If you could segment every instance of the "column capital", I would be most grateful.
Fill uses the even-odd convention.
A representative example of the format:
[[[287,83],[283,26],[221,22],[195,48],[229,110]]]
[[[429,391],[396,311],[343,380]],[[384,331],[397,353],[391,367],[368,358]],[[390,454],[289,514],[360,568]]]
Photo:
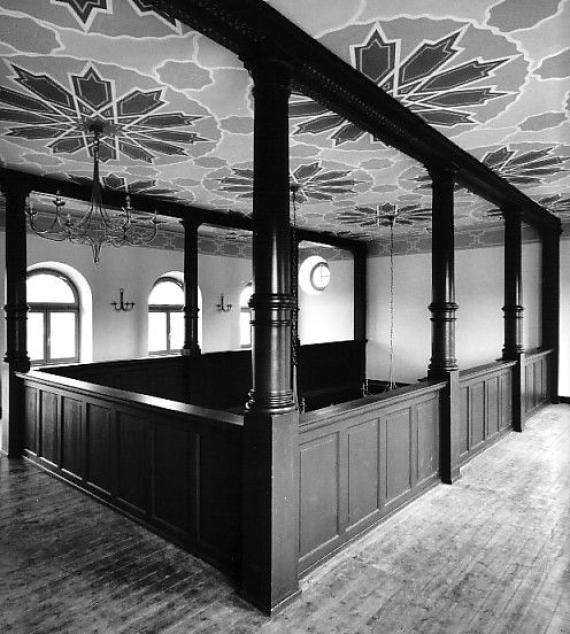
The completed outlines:
[[[440,163],[432,163],[425,166],[429,174],[433,181],[438,181],[455,180],[458,171],[458,167],[453,163],[444,164]]]
[[[0,189],[5,196],[17,196],[22,198],[26,198],[30,193],[32,191],[32,187],[21,180],[17,179],[16,180],[12,179],[9,180],[4,177],[0,178]]]
[[[198,230],[201,224],[203,224],[203,220],[192,217],[185,217],[180,219],[180,222],[185,229],[193,229]]]
[[[256,85],[259,83],[278,85],[289,89],[291,80],[291,64],[282,57],[274,50],[265,48],[255,47],[249,49],[240,56],[243,62],[245,67],[253,78]]]

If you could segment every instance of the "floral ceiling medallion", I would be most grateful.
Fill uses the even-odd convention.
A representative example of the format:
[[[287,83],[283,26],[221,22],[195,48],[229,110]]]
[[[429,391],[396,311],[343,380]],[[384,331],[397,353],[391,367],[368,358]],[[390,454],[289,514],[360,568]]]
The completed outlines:
[[[89,65],[82,75],[71,75],[69,90],[46,74],[34,74],[12,64],[15,75],[13,80],[26,89],[27,94],[0,86],[0,102],[7,104],[11,108],[0,108],[0,119],[17,125],[9,129],[7,137],[31,140],[53,140],[46,146],[55,154],[74,154],[85,149],[90,155],[92,150],[92,136],[89,132],[95,122],[101,131],[100,161],[116,160],[122,155],[133,160],[151,163],[159,156],[183,156],[188,155],[183,146],[210,140],[186,129],[203,116],[161,111],[168,104],[163,98],[164,89],[143,91],[135,89],[117,98],[115,82],[103,78],[97,71],[94,65]],[[37,95],[38,99],[27,93]]]
[[[332,201],[336,195],[357,194],[352,188],[361,181],[348,177],[353,170],[326,170],[319,161],[308,164],[301,164],[291,173],[289,183],[296,203]],[[253,198],[253,169],[232,168],[233,175],[220,178],[221,185],[220,190],[226,192],[230,192],[238,198]]]
[[[375,24],[365,40],[350,45],[351,64],[382,89],[400,101],[430,124],[451,127],[461,124],[476,124],[474,116],[478,107],[512,92],[496,91],[493,85],[479,85],[481,80],[490,79],[498,68],[510,60],[511,56],[494,59],[481,60],[480,56],[456,63],[456,59],[464,53],[464,48],[459,45],[465,29],[459,29],[435,41],[424,40],[408,55],[402,54],[403,39],[386,37],[379,24]],[[330,138],[335,146],[364,137],[367,133],[357,126],[309,98],[295,94],[290,105],[290,115],[294,118],[306,118],[304,122],[298,125],[294,134],[331,132]]]
[[[518,186],[538,186],[544,184],[547,179],[559,173],[568,171],[563,165],[570,157],[564,157],[554,153],[555,147],[551,146],[523,151],[513,149],[508,144],[495,150],[485,153],[481,160],[481,162],[512,184]],[[412,178],[418,183],[420,188],[431,188],[431,177],[425,174]],[[456,184],[455,189],[460,190],[461,186]]]
[[[403,206],[399,208],[388,203],[375,205],[360,206],[353,210],[346,210],[338,214],[338,221],[343,225],[357,225],[363,228],[368,227],[391,226],[392,224],[401,225],[409,225],[420,224],[430,222],[432,217],[431,208],[427,207],[423,207],[417,204]]]

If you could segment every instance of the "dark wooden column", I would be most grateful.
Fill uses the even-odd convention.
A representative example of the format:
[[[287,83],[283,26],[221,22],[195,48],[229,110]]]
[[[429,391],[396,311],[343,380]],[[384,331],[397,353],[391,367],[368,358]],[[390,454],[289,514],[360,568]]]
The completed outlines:
[[[265,613],[275,612],[298,592],[298,500],[299,478],[298,432],[299,414],[292,383],[291,354],[292,313],[295,308],[291,286],[291,245],[289,211],[288,118],[288,100],[290,92],[290,71],[287,65],[267,55],[245,60],[254,82],[255,123],[254,130],[253,262],[254,294],[251,300],[253,332],[252,354],[253,364],[253,385],[246,408],[244,433],[242,594]]]
[[[559,338],[560,340],[559,325],[560,301],[560,237],[561,229],[559,228],[542,234],[542,347],[553,350],[548,367],[548,387],[550,399],[554,402],[558,402]]]
[[[454,196],[455,174],[453,169],[445,167],[429,169],[432,180],[432,301],[430,305],[432,328],[432,354],[427,378],[447,380],[447,388],[442,392],[440,419],[440,478],[447,483],[451,483],[460,477],[459,464],[459,445],[458,432],[460,411],[459,406],[459,378],[457,362],[455,356],[455,326],[457,306],[455,301],[454,250]]]
[[[6,317],[6,353],[3,360],[8,364],[7,390],[8,396],[8,411],[4,418],[2,446],[10,457],[17,457],[22,455],[24,437],[23,422],[24,400],[23,386],[21,380],[16,377],[15,372],[27,372],[30,368],[30,361],[27,351],[27,314],[26,281],[27,261],[25,204],[29,190],[18,183],[7,183],[2,185],[6,203],[6,303],[5,307]]]
[[[353,253],[354,273],[353,277],[354,281],[354,337],[355,341],[361,341],[365,352],[366,330],[367,292],[367,265],[366,248],[363,244],[362,246],[354,249]],[[363,367],[361,368],[362,380],[366,379],[366,355],[364,352],[363,357]]]
[[[185,328],[184,345],[182,351],[183,356],[199,356],[201,353],[198,335],[199,310],[198,303],[198,229],[200,223],[190,219],[183,219],[182,223],[184,227],[184,234],[185,238],[184,249],[184,277],[185,299],[184,313],[185,321]]]
[[[512,402],[512,423],[514,431],[522,431],[524,427],[525,370],[523,306],[522,277],[522,218],[519,210],[510,209],[503,212],[505,223],[504,266],[504,290],[505,304],[503,308],[504,316],[504,336],[503,359],[516,361],[513,371]]]

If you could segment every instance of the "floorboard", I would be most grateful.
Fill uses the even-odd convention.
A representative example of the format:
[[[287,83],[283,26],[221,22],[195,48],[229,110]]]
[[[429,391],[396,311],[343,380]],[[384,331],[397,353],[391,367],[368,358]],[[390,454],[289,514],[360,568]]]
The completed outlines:
[[[465,634],[570,634],[570,405],[544,407],[529,423],[523,434],[512,433],[464,466],[462,479],[452,486],[440,485],[406,507],[305,579],[301,598],[272,620],[261,615],[237,596],[230,582],[218,571],[81,493],[24,462],[0,458],[0,631],[27,634],[149,633],[300,634],[354,634],[406,632]]]

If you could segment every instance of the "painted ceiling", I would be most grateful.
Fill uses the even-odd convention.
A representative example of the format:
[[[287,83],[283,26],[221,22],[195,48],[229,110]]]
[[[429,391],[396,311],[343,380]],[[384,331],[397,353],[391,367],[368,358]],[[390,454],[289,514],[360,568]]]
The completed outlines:
[[[252,200],[253,101],[249,76],[236,56],[206,37],[153,8],[150,0],[0,0],[0,159],[7,168],[88,183],[92,172],[90,121],[104,122],[101,144],[101,171],[105,188],[250,215]],[[423,0],[312,0],[305,2],[267,0],[269,4],[432,125],[564,221],[570,221],[570,0]],[[303,95],[293,94],[290,100],[290,178],[295,191],[292,211],[298,226],[367,240],[384,237],[390,228],[386,218],[397,208],[396,231],[427,233],[431,214],[429,178],[421,165]],[[463,189],[456,190],[456,222],[460,228],[498,223],[492,205]]]

